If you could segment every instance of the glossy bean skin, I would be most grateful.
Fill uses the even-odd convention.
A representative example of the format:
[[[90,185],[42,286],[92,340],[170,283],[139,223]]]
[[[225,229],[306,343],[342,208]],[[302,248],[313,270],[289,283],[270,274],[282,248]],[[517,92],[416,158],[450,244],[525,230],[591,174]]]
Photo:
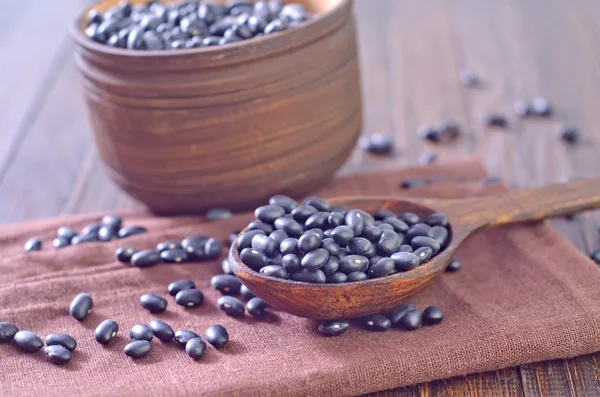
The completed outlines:
[[[224,347],[229,340],[229,335],[225,327],[221,325],[217,324],[213,325],[207,329],[205,335],[206,341],[218,349]],[[257,297],[252,299],[258,299]]]
[[[101,322],[96,328],[94,332],[94,336],[97,342],[101,344],[107,344],[111,342],[114,338],[118,332],[119,328],[118,324],[114,320],[108,319]]]
[[[23,352],[28,353],[34,353],[39,351],[44,345],[44,344],[40,337],[34,333],[30,331],[24,330],[20,330],[14,335],[13,339],[15,344],[17,348]]]
[[[318,331],[323,335],[328,336],[338,336],[346,332],[350,329],[350,323],[346,320],[326,320],[328,321],[323,321],[319,323],[318,327]]]
[[[7,343],[11,341],[16,333],[19,331],[15,324],[9,322],[3,321],[4,322],[0,322],[0,343]]]
[[[74,338],[67,334],[52,333],[46,336],[45,342],[46,346],[59,345],[69,350],[69,351],[73,351],[77,347],[77,343]]]
[[[171,282],[168,286],[168,291],[171,296],[176,296],[179,291],[186,289],[194,289],[196,288],[195,283],[191,280],[176,280],[178,281]]]
[[[129,357],[134,358],[141,358],[149,354],[152,349],[152,346],[150,342],[146,340],[136,340],[126,345],[124,349],[124,353]]]
[[[163,342],[168,342],[174,338],[174,331],[170,325],[163,321],[157,319],[153,319],[149,324],[154,336],[158,339]]]
[[[83,321],[87,316],[92,309],[93,305],[93,301],[90,295],[86,293],[79,293],[73,300],[69,308],[70,315],[79,321]]]
[[[222,296],[217,303],[218,307],[228,315],[235,317],[242,317],[245,311],[245,307],[242,302],[235,298],[231,296]]]

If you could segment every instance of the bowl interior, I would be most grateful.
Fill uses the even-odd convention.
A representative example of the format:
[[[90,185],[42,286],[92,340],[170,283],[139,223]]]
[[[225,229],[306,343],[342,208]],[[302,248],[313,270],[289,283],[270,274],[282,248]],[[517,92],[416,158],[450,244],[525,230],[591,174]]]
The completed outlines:
[[[299,3],[304,4],[307,10],[311,13],[319,15],[332,10],[347,0],[296,0],[292,1],[286,1],[283,3]],[[87,15],[89,11],[94,10],[94,9],[100,12],[105,12],[111,8],[121,3],[122,0],[104,0],[86,8],[82,14],[79,23],[81,30],[85,30],[86,26],[86,21],[83,16]],[[130,4],[137,5],[146,4],[149,0],[128,0]],[[161,0],[161,3],[179,3],[184,2],[181,0]],[[214,2],[223,3],[227,0],[212,0]]]

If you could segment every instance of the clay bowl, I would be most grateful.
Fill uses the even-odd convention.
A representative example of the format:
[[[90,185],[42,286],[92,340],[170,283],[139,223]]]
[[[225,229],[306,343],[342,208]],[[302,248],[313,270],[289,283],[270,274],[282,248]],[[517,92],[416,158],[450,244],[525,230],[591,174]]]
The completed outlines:
[[[123,189],[157,213],[194,213],[217,207],[239,210],[255,207],[277,192],[298,197],[324,184],[350,155],[361,129],[361,101],[355,27],[352,11],[352,0],[303,0],[308,10],[319,15],[296,28],[276,34],[222,46],[173,51],[136,51],[110,47],[93,42],[83,35],[84,17],[79,18],[71,30],[76,45],[76,61],[83,80],[84,93],[97,147],[112,179]],[[85,10],[82,15],[94,8],[104,12],[120,0],[107,0]]]

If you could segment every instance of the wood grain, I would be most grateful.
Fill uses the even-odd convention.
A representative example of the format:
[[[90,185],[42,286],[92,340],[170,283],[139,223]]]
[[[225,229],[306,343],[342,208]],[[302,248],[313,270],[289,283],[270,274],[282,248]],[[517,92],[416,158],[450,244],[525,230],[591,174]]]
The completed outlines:
[[[489,173],[500,177],[513,188],[529,188],[562,181],[570,177],[600,177],[600,62],[600,3],[593,0],[495,0],[475,2],[468,0],[356,0],[356,10],[363,91],[364,133],[380,132],[392,136],[397,147],[391,157],[377,158],[355,150],[340,173],[347,173],[395,167],[415,163],[422,152],[435,151],[443,161],[467,154],[481,154]],[[10,222],[68,213],[140,207],[110,181],[92,145],[92,134],[78,86],[66,32],[67,22],[90,1],[62,0],[57,8],[44,0],[0,1],[0,60],[0,222]],[[600,354],[585,357],[535,364],[372,394],[379,396],[600,396]],[[600,247],[600,237],[596,229],[600,222],[599,212],[577,216],[574,221],[558,220],[552,223],[579,248],[587,252]],[[414,132],[420,124],[434,124],[442,119],[452,119],[461,123],[464,137],[450,145],[436,145],[420,141]],[[540,95],[549,97],[557,113],[551,120],[520,120],[511,113],[513,101]],[[583,143],[570,147],[555,138],[555,129],[564,121],[580,128]],[[482,119],[491,111],[508,115],[509,130],[483,129]],[[469,89],[458,84],[456,74],[465,66],[474,70],[483,84]]]

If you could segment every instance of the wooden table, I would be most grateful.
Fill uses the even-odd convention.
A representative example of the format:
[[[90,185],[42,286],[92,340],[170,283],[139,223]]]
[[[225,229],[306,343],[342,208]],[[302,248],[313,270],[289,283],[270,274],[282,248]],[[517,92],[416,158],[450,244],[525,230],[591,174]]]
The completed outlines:
[[[395,167],[417,162],[421,153],[434,150],[442,161],[470,154],[481,154],[490,173],[519,188],[542,185],[576,176],[583,177],[600,176],[600,2],[593,0],[421,0],[356,0],[362,66],[365,132],[379,132],[393,136],[397,151],[389,158],[374,158],[356,151],[341,173]],[[75,69],[66,26],[86,3],[82,0],[63,0],[58,3],[42,0],[2,0],[0,4],[0,127],[0,222],[13,222],[65,214],[139,206],[109,181],[96,154]],[[600,354],[573,359],[546,362],[424,384],[376,394],[380,396],[503,396],[600,396]],[[587,253],[600,244],[596,226],[600,225],[598,214],[586,214],[574,221],[556,220],[556,227]],[[422,142],[415,133],[418,125],[453,119],[461,124],[465,136],[454,144],[434,146]],[[519,120],[511,110],[514,100],[539,96],[551,99],[556,116],[548,120]],[[578,127],[584,136],[581,143],[570,147],[554,136],[559,125],[564,122]],[[483,128],[483,120],[489,111],[509,115],[510,129],[490,131]],[[464,88],[457,80],[460,69],[472,68],[483,82],[479,88]]]

